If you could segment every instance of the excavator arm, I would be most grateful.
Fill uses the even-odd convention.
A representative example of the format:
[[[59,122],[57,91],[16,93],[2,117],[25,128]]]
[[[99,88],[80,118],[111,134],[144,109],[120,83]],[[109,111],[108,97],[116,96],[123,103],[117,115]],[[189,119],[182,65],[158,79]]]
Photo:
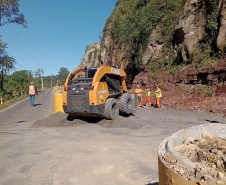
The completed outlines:
[[[126,74],[124,70],[109,66],[103,66],[99,68],[96,72],[93,79],[92,86],[93,88],[97,82],[98,83],[106,74],[111,74],[116,75],[121,77],[121,82],[123,91],[127,92],[126,82],[125,84]]]
[[[105,103],[106,101],[109,97],[113,97],[121,95],[123,92],[127,92],[127,89],[125,81],[126,77],[126,72],[125,74],[124,70],[109,66],[103,66],[99,68],[98,69],[93,77],[92,86],[92,90],[89,91],[90,103],[90,105],[97,105]],[[116,85],[114,81],[115,79],[113,78],[117,78],[116,81],[120,83]],[[113,92],[109,92],[111,88]]]

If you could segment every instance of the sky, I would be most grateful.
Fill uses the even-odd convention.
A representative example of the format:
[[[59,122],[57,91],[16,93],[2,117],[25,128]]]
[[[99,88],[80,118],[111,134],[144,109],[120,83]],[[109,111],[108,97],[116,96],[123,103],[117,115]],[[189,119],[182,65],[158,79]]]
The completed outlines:
[[[84,56],[86,46],[95,42],[99,42],[102,35],[102,31],[107,20],[114,8],[117,0],[48,0],[20,0],[20,12],[23,13],[28,23],[28,27],[23,29],[23,26],[15,23],[5,25],[0,27],[0,38],[3,42],[7,43],[7,47],[6,51],[8,55],[16,59],[15,69],[16,71],[23,70],[30,70],[34,73],[39,67],[44,70],[44,76],[57,75],[61,67],[64,67],[71,71],[79,66]]]

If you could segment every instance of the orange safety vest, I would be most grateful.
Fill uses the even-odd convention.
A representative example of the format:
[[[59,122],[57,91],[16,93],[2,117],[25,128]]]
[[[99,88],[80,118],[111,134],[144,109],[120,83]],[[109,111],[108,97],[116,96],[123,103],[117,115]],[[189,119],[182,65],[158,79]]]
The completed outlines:
[[[140,89],[136,89],[135,92],[140,98],[141,96],[141,94],[142,90]]]
[[[34,85],[30,85],[29,88],[29,95],[35,95],[36,93],[35,94],[35,89]]]

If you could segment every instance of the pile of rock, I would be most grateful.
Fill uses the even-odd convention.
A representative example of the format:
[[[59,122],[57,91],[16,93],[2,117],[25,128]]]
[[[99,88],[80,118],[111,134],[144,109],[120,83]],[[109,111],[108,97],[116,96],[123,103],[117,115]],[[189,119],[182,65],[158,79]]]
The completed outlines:
[[[193,162],[196,164],[194,168],[189,168],[177,160],[175,158],[171,153],[166,153],[161,156],[165,163],[170,169],[179,174],[188,180],[195,183],[204,185],[208,184],[209,185],[221,185],[226,184],[226,174],[225,176],[226,168],[226,141],[223,139],[205,131],[201,135],[201,139],[196,139],[191,137],[187,137],[181,145],[175,146],[176,151],[181,153],[189,158],[191,162]]]

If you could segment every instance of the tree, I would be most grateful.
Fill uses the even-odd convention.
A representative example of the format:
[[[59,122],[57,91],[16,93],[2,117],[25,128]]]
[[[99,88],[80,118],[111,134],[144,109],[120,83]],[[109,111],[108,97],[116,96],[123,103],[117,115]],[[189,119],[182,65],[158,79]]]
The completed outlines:
[[[47,76],[43,77],[44,79],[44,86],[49,88],[53,86],[56,86],[58,78],[58,76],[56,75],[50,75],[52,76]]]
[[[0,70],[1,72],[0,77],[1,75],[0,88],[2,92],[3,88],[3,76],[4,72],[6,73],[8,71],[14,68],[15,60],[13,57],[9,57],[6,51],[4,50],[7,48],[7,44],[3,42],[0,39]]]
[[[61,67],[58,73],[58,77],[62,84],[63,83],[65,82],[68,75],[69,74],[69,70],[67,68]]]
[[[0,0],[0,26],[2,26],[8,23],[15,23],[23,25],[23,27],[27,28],[27,22],[24,17],[24,16],[19,10],[19,0]],[[3,71],[6,71],[14,68],[15,59],[13,57],[9,57],[6,52],[5,50],[6,48],[6,43],[5,43],[0,40],[0,56],[1,74],[1,82],[0,86],[2,92],[3,90]]]
[[[0,26],[2,26],[8,23],[15,23],[23,25],[23,27],[27,28],[27,21],[25,19],[23,14],[21,12],[20,14],[19,5],[19,0],[0,0]]]
[[[42,68],[38,68],[35,72],[34,76],[37,77],[41,77],[41,76],[44,72]]]
[[[21,93],[25,94],[27,92],[29,83],[32,77],[31,74],[31,72],[26,70],[21,70],[23,71],[18,71],[14,72],[11,76],[7,76],[6,74],[4,85],[5,83],[5,90],[7,90],[7,92],[6,94],[10,95],[12,97],[17,97],[21,95]]]
[[[28,86],[30,78],[31,78],[30,75],[30,73],[26,70],[21,70],[23,71],[18,71],[14,72],[11,76],[12,81],[16,82],[15,83],[14,88],[18,90],[18,91],[22,90],[26,90]]]
[[[36,72],[35,70],[35,77],[41,77],[41,82],[42,88],[43,90],[43,74],[44,72],[42,68],[39,68],[39,70],[38,68]]]
[[[8,71],[14,68],[15,59],[13,57],[9,57],[6,51],[7,46],[8,45],[0,40],[0,63],[3,70],[4,71]]]

